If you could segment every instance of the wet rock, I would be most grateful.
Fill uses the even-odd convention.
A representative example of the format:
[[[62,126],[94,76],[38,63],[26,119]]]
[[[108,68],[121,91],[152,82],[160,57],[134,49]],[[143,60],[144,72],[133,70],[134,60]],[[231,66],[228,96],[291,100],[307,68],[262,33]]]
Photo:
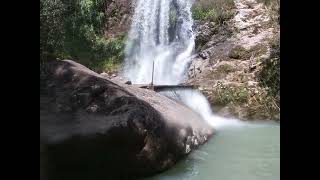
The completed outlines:
[[[132,179],[136,177],[152,175],[165,170],[169,168],[195,148],[207,141],[213,132],[212,128],[197,114],[186,107],[155,92],[116,82],[98,74],[79,64],[68,60],[47,63],[45,73],[41,76],[40,81],[42,85],[40,91],[40,134],[41,160],[45,160],[46,166],[41,168],[42,176],[46,175],[48,180],[73,179],[93,179],[97,180],[104,179]],[[186,140],[191,136],[191,141]]]

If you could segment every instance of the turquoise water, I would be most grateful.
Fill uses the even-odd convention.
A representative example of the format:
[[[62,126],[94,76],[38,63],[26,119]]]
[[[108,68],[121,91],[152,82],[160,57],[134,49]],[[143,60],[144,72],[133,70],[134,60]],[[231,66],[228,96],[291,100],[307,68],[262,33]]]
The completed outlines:
[[[209,142],[193,152],[185,159],[181,161],[171,169],[156,176],[145,179],[148,180],[229,180],[280,180],[280,123],[252,123],[241,126],[229,126],[219,129],[216,134]]]

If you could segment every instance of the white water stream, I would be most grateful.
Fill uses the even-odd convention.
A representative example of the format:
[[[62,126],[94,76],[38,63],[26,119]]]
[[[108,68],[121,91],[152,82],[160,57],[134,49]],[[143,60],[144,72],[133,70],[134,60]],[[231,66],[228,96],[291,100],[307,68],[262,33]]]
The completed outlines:
[[[193,23],[191,8],[194,0],[138,0],[133,18],[133,22],[129,34],[126,49],[126,54],[125,65],[123,75],[135,84],[147,84],[151,83],[152,77],[152,72],[153,60],[155,65],[154,74],[154,84],[159,85],[176,85],[183,82],[187,77],[187,70],[190,63],[195,44],[194,40]],[[200,92],[192,90],[184,90],[182,91],[176,91],[181,101],[192,109],[197,112],[207,121],[216,128],[229,124],[236,125],[242,124],[236,120],[225,120],[224,118],[213,115],[212,111],[208,102],[204,96]],[[170,92],[164,94],[170,97]]]
[[[192,1],[190,0],[138,0],[133,18],[133,22],[129,34],[126,50],[126,58],[125,62],[124,75],[134,83],[151,83],[152,65],[154,60],[155,65],[154,82],[156,84],[169,84],[173,85],[181,82],[186,78],[185,71],[191,59],[190,58],[194,48],[194,36],[192,28],[193,22],[191,13]]]

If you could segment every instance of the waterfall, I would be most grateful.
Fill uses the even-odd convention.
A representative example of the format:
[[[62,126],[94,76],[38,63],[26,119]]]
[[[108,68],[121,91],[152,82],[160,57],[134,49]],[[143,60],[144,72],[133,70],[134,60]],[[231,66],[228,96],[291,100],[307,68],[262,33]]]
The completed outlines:
[[[186,80],[188,67],[191,62],[191,56],[194,50],[195,42],[195,36],[192,28],[193,22],[191,9],[194,0],[138,0],[135,8],[135,12],[133,16],[133,21],[129,33],[125,51],[125,64],[123,74],[126,78],[130,79],[134,84],[147,84],[151,83],[153,61],[155,66],[154,73],[154,84],[169,85],[175,85],[181,83]],[[179,98],[171,96],[169,92],[162,92],[167,96],[181,101],[186,105],[198,113],[213,126],[219,126],[223,120],[218,117],[213,115],[209,104],[207,100],[200,92],[192,90],[184,91],[176,91]]]
[[[194,35],[192,27],[193,23],[191,9],[193,1],[189,0],[138,0],[136,6],[125,52],[126,56],[125,60],[124,75],[134,83],[151,83],[152,65],[153,60],[155,64],[154,81],[155,84],[169,84],[171,85],[181,83],[186,77],[185,72],[191,59],[189,58],[194,49]]]

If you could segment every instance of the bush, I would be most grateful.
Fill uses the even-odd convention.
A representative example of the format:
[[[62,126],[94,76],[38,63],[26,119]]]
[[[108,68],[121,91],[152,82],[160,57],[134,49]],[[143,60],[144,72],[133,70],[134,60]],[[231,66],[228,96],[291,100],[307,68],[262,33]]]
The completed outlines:
[[[217,22],[215,23],[221,24],[230,19],[234,16],[234,10],[233,10],[235,6],[233,0],[198,0],[194,5],[192,11],[194,20]]]
[[[118,70],[124,58],[125,38],[125,36],[121,36],[116,38],[112,38],[107,40],[103,38],[96,40],[98,41],[93,54],[95,55],[94,60],[91,61],[91,64],[87,65],[90,67],[94,70],[98,72],[106,71],[110,72],[111,71]]]
[[[229,86],[224,84],[220,82],[218,82],[217,86],[213,92],[212,90],[212,98],[211,103],[212,101],[214,105],[223,106],[224,106],[230,103],[234,103],[239,104],[247,102],[248,96],[249,96],[249,92],[247,88],[243,86]]]

